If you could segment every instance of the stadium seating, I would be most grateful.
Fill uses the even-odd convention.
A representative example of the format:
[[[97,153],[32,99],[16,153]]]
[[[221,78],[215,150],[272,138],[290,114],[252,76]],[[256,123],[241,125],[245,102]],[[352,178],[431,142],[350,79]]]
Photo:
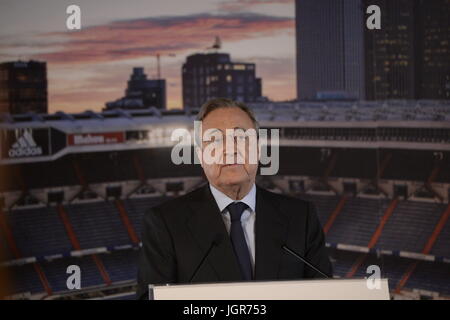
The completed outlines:
[[[332,249],[331,247],[328,252],[329,252],[330,259],[332,263],[333,272],[333,276],[338,277],[345,277],[347,273],[350,269],[352,265],[357,258],[359,253],[348,251]]]
[[[7,261],[15,259],[8,245],[6,238],[1,229],[0,230],[0,261]]]
[[[122,250],[102,255],[102,260],[111,279],[113,283],[124,281],[136,280],[137,276],[137,265],[138,251],[134,249],[130,250]]]
[[[378,242],[377,247],[390,250],[401,250],[413,252],[422,252],[423,249],[429,237],[432,233],[441,215],[445,209],[446,205],[425,202],[411,201],[400,201],[397,207],[385,226]]]
[[[88,288],[94,286],[104,285],[104,282],[99,271],[96,266],[92,257],[93,256],[84,256],[79,258],[69,257],[41,263],[42,267],[45,273],[50,286],[54,292],[58,292],[67,291],[66,281],[69,275],[66,273],[68,265],[76,265],[80,267],[81,273],[81,288]]]
[[[65,207],[81,248],[111,247],[131,243],[126,230],[120,219],[118,211],[112,202],[101,201],[97,202],[78,204],[73,204]]]
[[[340,243],[364,246],[368,245],[372,236],[375,231],[384,212],[388,205],[388,201],[382,200],[360,198],[350,197],[347,201],[331,227],[327,235],[327,241],[334,243]]]
[[[66,268],[71,264],[79,265],[82,272],[82,288],[104,286],[105,282],[91,255],[80,257],[67,257],[67,253],[73,250],[65,229],[54,206],[13,210],[7,214],[9,224],[18,247],[23,256],[41,256],[62,253],[66,256],[49,261],[41,258],[40,264],[54,293],[66,291]],[[85,249],[100,247],[108,247],[112,251],[99,255],[112,283],[135,281],[137,272],[137,251],[135,247],[119,250],[113,250],[115,246],[132,245],[131,241],[114,202],[106,201],[97,201],[67,205],[63,205],[81,247]],[[375,248],[416,252],[420,252],[446,206],[441,204],[413,201],[400,201],[387,223]],[[346,244],[366,247],[390,201],[349,197],[328,233],[327,242],[334,244]],[[382,271],[382,275],[389,278],[391,290],[395,287],[409,266],[414,260],[387,255],[377,256],[373,253],[366,254],[329,248],[335,276],[346,277],[358,259],[364,256],[361,265],[355,269],[354,277],[365,277],[367,266],[373,264],[379,265]],[[448,263],[430,262],[420,262],[405,286],[408,290],[420,289],[449,294],[449,272]],[[44,288],[33,265],[29,263],[8,268],[13,274],[16,283],[12,293],[29,292],[33,293],[44,292]],[[147,209],[167,199],[163,197],[140,196],[123,200],[124,207],[136,233],[140,235],[143,215]],[[340,200],[339,196],[304,194],[300,198],[314,202],[320,222],[324,225]],[[438,238],[431,253],[448,257],[448,234],[450,227],[447,222]],[[4,252],[8,254],[4,260],[8,261],[12,259],[4,234],[0,232],[0,238]]]
[[[421,290],[428,290],[450,298],[450,220],[441,219],[448,205],[447,187],[450,182],[450,151],[440,147],[449,142],[447,123],[450,115],[449,103],[417,101],[408,108],[398,101],[368,102],[305,102],[279,103],[265,102],[256,113],[263,127],[280,126],[280,169],[276,178],[264,176],[264,185],[270,189],[284,190],[287,184],[290,192],[315,204],[320,222],[326,229],[326,239],[336,277],[365,277],[368,265],[379,265],[383,276],[389,278],[390,289]],[[189,125],[195,116],[195,110],[176,111],[176,118],[171,120],[170,111],[159,112],[119,110],[116,114],[88,112],[76,115],[63,114],[47,115],[28,114],[29,120],[20,120],[24,115],[9,115],[6,130],[28,127],[67,126],[69,133],[97,132],[98,119],[108,130],[124,132],[124,144],[89,144],[82,147],[71,147],[60,153],[52,147],[69,143],[66,136],[51,135],[51,158],[10,159],[2,163],[0,185],[1,226],[0,231],[0,268],[10,273],[14,285],[10,294],[29,292],[46,294],[66,292],[67,267],[73,264],[81,267],[81,288],[98,288],[102,290],[110,284],[124,287],[127,292],[119,292],[114,299],[133,299],[135,295],[129,293],[136,280],[139,239],[142,231],[142,217],[149,208],[165,200],[167,196],[146,195],[140,187],[130,198],[127,190],[149,179],[164,179],[161,183],[176,193],[189,184],[177,178],[202,177],[200,165],[175,165],[171,160],[170,145],[156,148],[148,137],[156,124]],[[120,184],[124,192],[110,192],[108,201],[102,200],[104,189],[111,191]],[[387,195],[386,199],[362,198],[360,194]],[[358,126],[359,121],[370,121],[381,119],[368,128]],[[75,204],[70,197],[78,190],[83,190],[76,200],[90,200]],[[395,124],[406,119],[414,119],[407,128]],[[425,103],[431,106],[418,113]],[[436,203],[445,195],[446,203]],[[427,189],[415,190],[426,183]],[[438,221],[443,221],[442,229],[438,228]],[[425,262],[423,254],[425,246],[427,254]],[[11,241],[19,250],[12,250]],[[49,202],[49,206],[39,206],[44,202]],[[121,201],[110,200],[117,196]],[[415,148],[422,143],[425,148]]]
[[[450,296],[450,268],[448,263],[434,263],[426,261],[421,261],[418,265],[414,272],[412,274],[409,280],[404,287],[411,289],[418,288],[425,290],[436,292],[449,296]]]
[[[407,269],[412,260],[386,255],[366,254],[365,253],[363,263],[359,267],[354,274],[354,277],[363,278],[368,276],[367,272],[367,268],[371,265],[376,265],[380,267],[381,277],[388,279],[391,290],[395,289],[397,284],[400,280],[402,276]],[[358,253],[358,257],[362,256]]]
[[[12,285],[11,289],[11,295],[15,294],[26,293],[40,293],[45,291],[40,281],[37,273],[34,268],[33,264],[29,263],[31,264],[27,264],[11,267],[6,267],[5,270],[10,277]]]
[[[386,255],[366,254],[354,252],[331,249],[330,256],[333,263],[334,276],[344,277],[351,269],[355,261],[362,256],[366,257],[353,276],[357,278],[363,278],[371,275],[366,272],[368,266],[373,265],[380,266],[381,278],[388,278],[390,290],[394,290],[407,269],[416,260]],[[405,287],[410,290],[417,289],[431,291],[446,295],[450,295],[450,269],[447,263],[431,262],[421,261],[415,271],[406,283]]]
[[[40,207],[42,208],[24,209],[13,210],[9,212],[7,221],[11,229],[17,246],[20,252],[23,257],[28,257],[48,255],[70,251],[72,248],[63,225],[54,207]]]
[[[444,226],[433,247],[431,251],[431,253],[437,256],[440,256],[450,258],[450,224],[448,221]]]
[[[92,256],[88,254],[78,258],[67,256],[73,248],[55,206],[22,209],[13,209],[5,214],[16,244],[23,257],[37,257],[51,289],[55,293],[67,291],[66,282],[68,276],[66,270],[69,265],[75,264],[80,266],[82,273],[82,288],[105,287],[105,281]],[[332,244],[330,251],[335,277],[346,277],[354,267],[354,277],[365,277],[367,266],[374,264],[379,265],[383,276],[388,277],[391,290],[395,288],[410,265],[417,260],[388,255],[378,256],[372,252],[367,254],[337,249],[336,244],[344,244],[363,247],[367,246],[391,200],[369,199],[349,196],[327,234],[327,242]],[[88,201],[90,202],[66,204],[63,207],[82,249],[105,247],[109,248],[109,252],[98,254],[112,283],[132,282],[136,280],[138,250],[131,240],[114,201]],[[384,226],[379,239],[374,248],[398,251],[421,252],[447,205],[429,202],[409,201],[399,201],[397,206]],[[448,263],[421,261],[404,286],[408,290],[419,289],[450,295],[449,281],[450,277]],[[15,284],[11,294],[24,292],[39,293],[46,291],[32,263],[5,268],[11,272]],[[142,229],[142,217],[149,208],[166,200],[168,197],[154,196],[138,196],[122,200],[126,212],[136,233],[140,236]],[[342,196],[302,194],[300,198],[311,201],[315,204],[320,222],[324,226],[339,202]],[[449,257],[450,223],[446,223],[432,248],[431,253],[437,256]],[[3,261],[9,261],[14,259],[8,246],[4,232],[0,229],[0,240],[4,255]],[[65,256],[49,261],[42,257],[55,254],[62,254]],[[361,264],[355,268],[355,264],[362,256]]]

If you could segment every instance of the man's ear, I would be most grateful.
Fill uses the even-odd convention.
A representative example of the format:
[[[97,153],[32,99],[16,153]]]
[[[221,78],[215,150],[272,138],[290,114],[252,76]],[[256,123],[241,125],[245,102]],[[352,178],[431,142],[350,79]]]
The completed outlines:
[[[203,168],[203,158],[202,153],[203,155],[201,147],[199,147],[196,143],[194,149],[196,154],[198,159],[199,159],[200,164]]]

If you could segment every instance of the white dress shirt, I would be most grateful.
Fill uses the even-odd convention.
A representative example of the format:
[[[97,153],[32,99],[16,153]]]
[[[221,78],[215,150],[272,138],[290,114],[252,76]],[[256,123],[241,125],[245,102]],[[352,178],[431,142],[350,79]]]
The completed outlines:
[[[256,204],[256,187],[254,183],[249,193],[241,200],[233,200],[209,183],[210,189],[217,204],[222,214],[222,217],[226,227],[227,231],[230,232],[231,222],[230,214],[226,208],[230,203],[237,202],[241,202],[245,203],[248,207],[243,213],[241,217],[241,223],[244,233],[247,244],[249,249],[252,267],[254,272],[255,262],[255,235],[254,231],[256,214],[255,210]]]

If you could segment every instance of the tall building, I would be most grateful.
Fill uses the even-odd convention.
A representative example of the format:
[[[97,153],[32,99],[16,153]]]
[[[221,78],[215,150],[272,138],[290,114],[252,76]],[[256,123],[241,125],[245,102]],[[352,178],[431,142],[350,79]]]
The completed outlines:
[[[449,49],[450,29],[450,0],[296,0],[297,62],[297,84],[298,100],[329,98],[354,98],[372,100],[399,99],[450,99],[450,53]],[[378,5],[381,10],[381,29],[369,30],[366,26],[366,10],[369,5]]]
[[[450,51],[449,47],[450,35],[450,0],[364,0],[365,5],[374,4],[380,6],[382,14],[382,30],[366,31],[366,93],[368,99],[450,99]]]
[[[261,79],[255,76],[255,63],[232,62],[229,54],[223,53],[207,53],[205,54],[195,54],[188,56],[186,61],[182,67],[182,78],[183,104],[184,108],[198,108],[209,99],[217,97],[226,97],[237,101],[252,102],[262,99]]]
[[[382,25],[380,30],[366,30],[365,34],[366,98],[370,100],[397,99],[412,99],[416,98],[415,86],[416,81],[415,66],[415,55],[418,50],[415,46],[416,28],[414,19],[415,7],[415,0],[364,0],[363,3],[367,6],[371,4],[380,6],[381,12]]]
[[[305,100],[327,98],[347,98],[362,99],[364,95],[364,32],[361,26],[364,24],[361,0],[296,0],[297,85],[297,95],[299,100]]]
[[[416,88],[417,96],[423,99],[450,99],[450,0],[418,0],[418,6],[416,23],[417,29],[417,42],[416,46],[419,50],[417,55],[416,70],[417,78],[421,80],[416,82]]]
[[[165,79],[147,79],[147,76],[144,72],[144,68],[135,66],[128,82],[128,85],[125,91],[125,96],[115,101],[109,102],[106,103],[106,110],[119,108],[124,109],[139,109],[153,107],[160,109],[166,109],[166,84]]]
[[[8,62],[0,63],[0,112],[15,114],[30,112],[43,113],[48,113],[47,82],[47,71],[46,62],[30,61],[14,61]]]

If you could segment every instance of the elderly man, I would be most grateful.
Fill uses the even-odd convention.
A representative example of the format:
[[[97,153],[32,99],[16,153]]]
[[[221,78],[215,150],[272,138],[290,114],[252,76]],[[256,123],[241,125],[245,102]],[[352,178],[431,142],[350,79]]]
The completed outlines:
[[[312,204],[305,201],[270,192],[255,185],[258,164],[249,160],[248,152],[241,154],[243,161],[220,161],[212,162],[205,159],[207,154],[200,152],[211,143],[218,143],[213,140],[206,141],[201,137],[197,146],[205,175],[209,183],[181,197],[171,200],[151,209],[145,215],[143,221],[142,248],[140,253],[137,297],[146,298],[149,284],[237,281],[315,278],[331,274],[331,265],[326,251],[324,235]],[[252,112],[244,104],[227,99],[220,98],[209,101],[203,105],[197,117],[202,123],[202,131],[217,132],[224,136],[232,129],[244,131],[258,128],[258,124]],[[237,160],[239,151],[235,142],[232,148],[222,147],[223,159],[230,156]],[[250,150],[248,135],[244,151]],[[306,264],[298,256],[306,260]],[[229,139],[223,140],[230,144]]]

